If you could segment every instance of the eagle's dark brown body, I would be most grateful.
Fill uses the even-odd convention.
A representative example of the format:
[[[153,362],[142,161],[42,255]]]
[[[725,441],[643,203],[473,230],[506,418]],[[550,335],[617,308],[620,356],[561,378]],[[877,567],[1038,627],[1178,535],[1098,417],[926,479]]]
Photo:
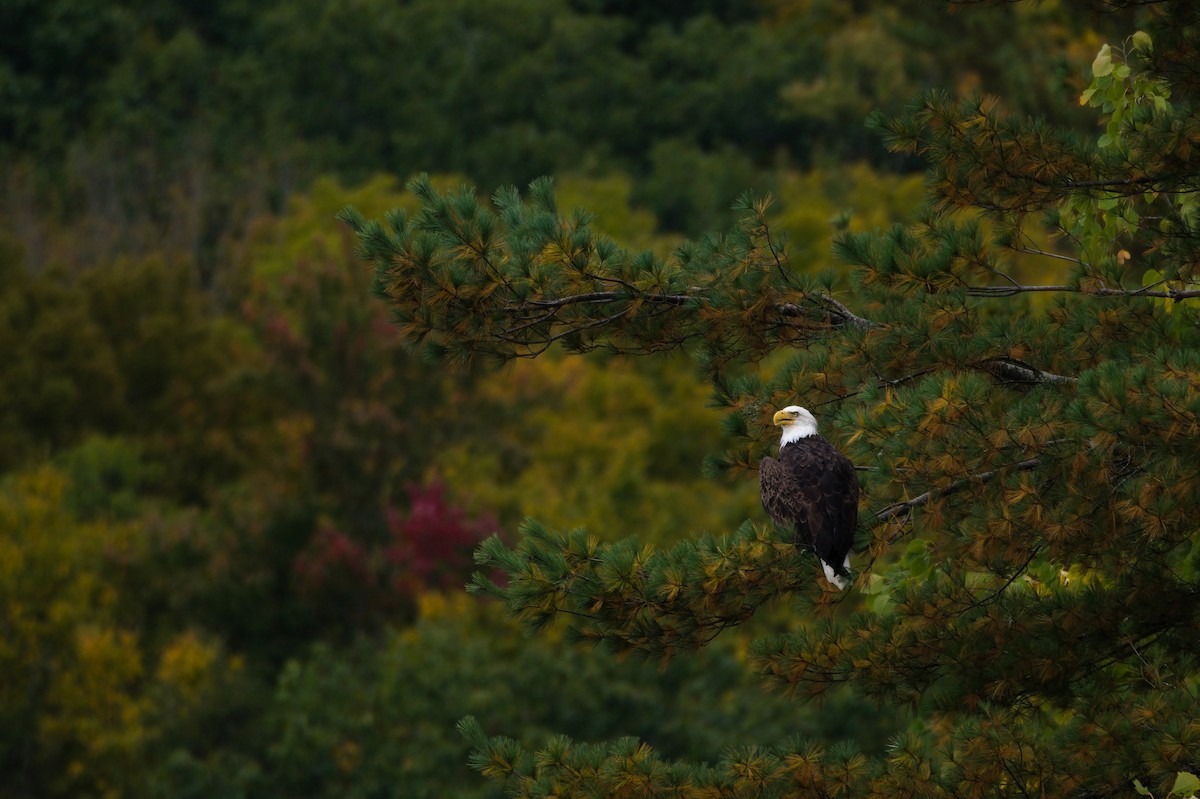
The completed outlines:
[[[815,433],[783,445],[779,458],[766,457],[760,463],[760,486],[762,503],[770,518],[781,527],[794,529],[797,544],[812,548],[829,571],[844,580],[849,579],[848,558],[857,524],[859,484],[853,464],[826,439]]]

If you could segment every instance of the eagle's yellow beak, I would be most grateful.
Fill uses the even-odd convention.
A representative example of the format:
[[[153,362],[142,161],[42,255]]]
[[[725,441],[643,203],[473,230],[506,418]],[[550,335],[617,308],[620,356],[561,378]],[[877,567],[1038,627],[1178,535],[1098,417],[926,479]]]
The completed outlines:
[[[775,413],[773,417],[773,425],[778,426],[786,426],[794,423],[796,417],[791,413],[784,410],[780,410]]]

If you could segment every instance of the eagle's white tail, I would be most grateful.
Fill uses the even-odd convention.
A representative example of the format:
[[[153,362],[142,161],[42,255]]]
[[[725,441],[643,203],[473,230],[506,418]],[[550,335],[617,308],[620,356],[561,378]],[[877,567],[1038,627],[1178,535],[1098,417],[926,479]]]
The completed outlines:
[[[822,560],[821,563],[827,580],[839,590],[843,590],[850,584],[849,580],[838,575],[833,568]],[[850,561],[848,553],[845,558],[843,566],[848,572]]]

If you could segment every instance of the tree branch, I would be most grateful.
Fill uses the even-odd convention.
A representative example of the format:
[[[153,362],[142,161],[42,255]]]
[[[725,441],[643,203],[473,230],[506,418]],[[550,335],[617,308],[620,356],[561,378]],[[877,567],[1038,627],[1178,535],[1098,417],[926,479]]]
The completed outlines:
[[[1015,469],[1019,471],[1029,471],[1039,466],[1041,462],[1038,457],[959,479],[940,489],[933,489],[909,500],[888,505],[874,514],[876,525],[885,523],[896,517],[928,502],[960,491],[973,484],[985,484],[993,479],[1006,469]]]
[[[976,364],[978,368],[990,373],[996,377],[1011,382],[1038,384],[1073,385],[1079,382],[1077,378],[1050,373],[1042,371],[1025,362],[1005,356],[1000,356],[981,361]]]
[[[554,300],[525,300],[526,304],[544,308],[555,307],[584,303],[603,303],[624,300],[637,300],[652,303],[662,303],[674,305],[682,305],[694,298],[687,295],[675,294],[655,294],[645,293],[637,294],[626,292],[609,291],[607,292],[592,292],[581,294],[564,296]],[[519,304],[507,307],[507,310],[517,310],[522,306]]]
[[[1138,296],[1171,299],[1177,301],[1200,297],[1200,289],[1185,289],[1160,291],[1143,289],[1117,289],[1104,287],[1094,288],[1064,285],[1018,285],[1009,286],[971,286],[967,289],[969,296],[990,297],[1004,297],[1022,293],[1047,292],[1074,293],[1107,297],[1131,297]]]
[[[831,296],[826,294],[816,294],[815,297],[833,307],[837,315],[844,319],[850,325],[864,329],[878,329],[882,327],[880,323],[857,316],[846,306]]]

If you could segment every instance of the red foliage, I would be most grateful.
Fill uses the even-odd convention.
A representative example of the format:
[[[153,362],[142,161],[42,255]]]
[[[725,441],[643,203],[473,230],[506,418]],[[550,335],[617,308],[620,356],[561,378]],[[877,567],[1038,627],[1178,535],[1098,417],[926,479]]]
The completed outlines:
[[[389,508],[388,519],[392,542],[384,554],[389,563],[412,574],[423,588],[443,588],[464,582],[471,563],[471,552],[481,539],[494,530],[495,520],[484,517],[469,519],[463,509],[449,504],[443,483],[437,482],[423,486],[409,485],[408,492],[410,503],[409,515],[405,519]]]
[[[411,604],[411,599],[425,590],[459,587],[467,581],[472,563],[472,549],[494,529],[494,521],[487,517],[469,517],[465,510],[450,503],[443,484],[436,482],[422,486],[408,486],[410,505],[407,515],[392,506],[386,509],[387,540],[381,543],[370,544],[357,540],[330,525],[323,526],[315,535],[307,548],[296,557],[293,566],[297,587],[303,595],[322,603],[336,602],[344,608],[357,608],[366,618],[388,613]]]

